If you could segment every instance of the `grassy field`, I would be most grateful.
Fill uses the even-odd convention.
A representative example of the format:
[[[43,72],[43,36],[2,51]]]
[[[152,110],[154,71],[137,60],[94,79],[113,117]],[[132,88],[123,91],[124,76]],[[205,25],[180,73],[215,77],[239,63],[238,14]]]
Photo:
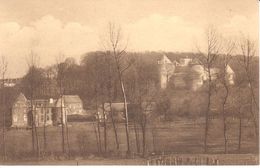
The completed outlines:
[[[147,132],[147,152],[157,154],[203,154],[204,123],[202,119],[193,120],[188,119],[170,122],[157,122],[156,125],[148,125]],[[97,143],[93,125],[90,121],[85,123],[70,123],[69,128],[69,144],[71,153],[77,156],[82,156],[86,159],[92,155],[97,156]],[[31,130],[19,129],[21,130],[11,129],[7,131],[7,155],[11,158],[18,160],[23,159],[30,155],[32,150],[31,139]],[[211,120],[209,139],[209,154],[216,154],[223,153],[223,133],[222,124],[220,119]],[[46,136],[47,134],[47,149],[48,157],[54,159],[60,159],[55,157],[55,155],[61,153],[61,127],[47,127]],[[242,143],[242,147],[240,152],[246,154],[250,153],[257,154],[258,150],[253,130],[252,123],[249,121],[244,121],[243,126]],[[238,121],[230,119],[229,121],[228,138],[228,149],[229,153],[233,154],[237,153],[238,139]],[[116,158],[115,152],[116,146],[114,138],[114,134],[111,123],[108,126],[108,148],[107,150],[111,159]],[[124,156],[126,149],[126,143],[125,129],[123,124],[118,124],[120,148],[119,155]],[[130,143],[132,152],[136,152],[135,137],[133,126],[130,124]],[[38,127],[40,146],[41,152],[43,149],[43,129]],[[103,143],[103,128],[101,128],[101,133],[102,141]],[[140,131],[140,142],[142,141]]]

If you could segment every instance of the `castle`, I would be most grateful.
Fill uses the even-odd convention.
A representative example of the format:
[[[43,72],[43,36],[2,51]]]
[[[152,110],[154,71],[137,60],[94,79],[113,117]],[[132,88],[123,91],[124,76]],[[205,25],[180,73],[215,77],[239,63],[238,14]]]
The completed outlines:
[[[182,88],[190,89],[194,91],[195,91],[202,87],[204,83],[208,80],[208,73],[200,63],[194,59],[188,58],[183,58],[179,59],[179,61],[176,60],[172,61],[165,55],[163,55],[160,60],[158,60],[160,79],[160,85],[161,89],[165,89],[170,84],[172,84],[174,88],[179,89],[184,89]],[[226,73],[226,77],[229,84],[232,85],[234,84],[234,72],[231,67],[227,64]],[[212,80],[213,80],[217,79],[218,75],[220,75],[220,68],[216,66],[210,69],[211,71]]]

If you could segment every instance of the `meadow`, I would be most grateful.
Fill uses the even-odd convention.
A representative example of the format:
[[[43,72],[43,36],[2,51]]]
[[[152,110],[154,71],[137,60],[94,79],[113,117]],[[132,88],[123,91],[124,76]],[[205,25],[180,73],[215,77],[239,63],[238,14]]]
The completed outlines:
[[[156,124],[149,123],[147,127],[146,140],[148,157],[160,155],[196,155],[204,153],[203,147],[204,133],[204,124],[203,117],[199,119],[187,119],[177,120],[170,122],[156,122]],[[126,140],[124,124],[117,124],[120,147],[120,151],[116,151],[116,146],[114,134],[111,123],[108,123],[107,134],[107,154],[101,156],[98,152],[96,135],[94,129],[95,122],[79,122],[77,123],[69,123],[68,129],[69,131],[69,145],[71,156],[74,160],[78,158],[85,160],[93,159],[93,164],[95,164],[95,158],[102,157],[103,159],[107,158],[114,159],[123,159],[126,149]],[[238,145],[238,120],[229,118],[228,139],[228,154],[252,154],[258,157],[258,149],[254,133],[252,122],[249,120],[243,122],[241,150],[237,151]],[[12,128],[7,131],[7,155],[10,160],[33,160],[32,155],[31,130],[21,129],[16,129]],[[62,151],[61,138],[61,127],[54,127],[50,126],[46,128],[46,134],[47,144],[45,154],[45,158],[51,160],[64,160],[65,158],[59,156]],[[218,118],[210,120],[209,149],[208,154],[213,155],[223,154],[224,149],[222,121]],[[132,123],[130,126],[130,144],[134,159],[139,158],[140,164],[147,164],[138,155],[136,145],[135,133]],[[43,128],[38,128],[38,134],[40,147],[40,151],[43,152]],[[104,152],[103,131],[103,127],[101,127],[102,154]],[[142,142],[141,130],[139,133],[140,143]],[[66,142],[66,150],[68,149],[68,145]]]

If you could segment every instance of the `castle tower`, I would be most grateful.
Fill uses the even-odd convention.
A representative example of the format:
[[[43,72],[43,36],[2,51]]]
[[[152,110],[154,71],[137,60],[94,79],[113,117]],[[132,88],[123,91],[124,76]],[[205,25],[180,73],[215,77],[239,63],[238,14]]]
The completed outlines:
[[[159,68],[160,74],[159,72],[160,76],[160,85],[161,89],[165,89],[167,87],[167,83],[168,83],[171,76],[173,75],[175,67],[174,65],[166,55],[163,55],[161,59],[159,60],[158,61]]]

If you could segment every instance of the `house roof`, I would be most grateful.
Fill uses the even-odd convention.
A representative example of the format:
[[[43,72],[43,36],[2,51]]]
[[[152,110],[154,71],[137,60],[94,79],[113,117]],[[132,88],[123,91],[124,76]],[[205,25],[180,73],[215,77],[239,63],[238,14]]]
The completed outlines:
[[[27,101],[27,100],[24,94],[22,93],[20,93],[15,100],[15,102],[20,101]]]
[[[172,64],[172,61],[165,55],[161,56],[163,57],[158,61],[158,64]]]
[[[37,106],[53,107],[54,107],[57,100],[53,99],[52,98],[52,102],[50,101],[51,99],[35,99],[34,101],[33,99],[33,104]],[[27,102],[30,104],[31,102],[32,101]]]
[[[233,69],[229,66],[231,65],[227,65],[227,66],[226,70],[228,74],[230,74],[234,73]]]
[[[78,95],[63,95],[62,97],[65,103],[81,103],[82,101]]]

